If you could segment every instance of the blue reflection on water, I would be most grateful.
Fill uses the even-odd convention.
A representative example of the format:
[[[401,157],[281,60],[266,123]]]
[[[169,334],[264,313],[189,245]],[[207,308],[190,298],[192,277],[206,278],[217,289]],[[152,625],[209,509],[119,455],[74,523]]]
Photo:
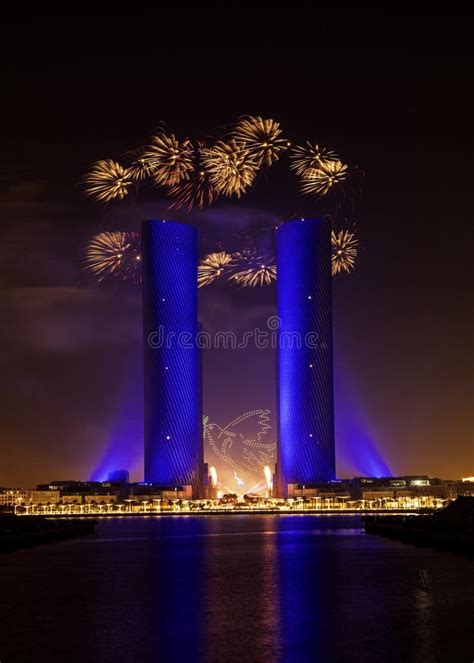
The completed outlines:
[[[271,515],[154,517],[99,519],[96,535],[9,554],[0,567],[0,607],[2,660],[19,662],[36,660],[121,662],[292,663],[347,661],[421,661],[468,660],[473,648],[471,621],[474,587],[471,559],[363,534],[358,517]]]

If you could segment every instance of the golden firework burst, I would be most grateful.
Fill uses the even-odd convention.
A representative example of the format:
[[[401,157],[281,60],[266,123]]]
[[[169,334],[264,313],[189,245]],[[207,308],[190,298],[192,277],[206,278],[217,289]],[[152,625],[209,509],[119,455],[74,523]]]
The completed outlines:
[[[314,169],[310,170],[305,174],[300,183],[300,189],[303,194],[315,194],[320,196],[324,196],[336,187],[343,183],[347,179],[348,171],[348,166],[339,161],[329,164],[319,169]]]
[[[86,247],[84,264],[87,270],[93,274],[99,282],[108,277],[115,277],[136,284],[141,283],[142,275],[141,263],[140,240],[139,233],[115,231],[116,232],[102,232],[93,236]]]
[[[290,156],[290,167],[298,175],[305,177],[309,172],[330,166],[334,163],[339,161],[338,157],[333,151],[307,141],[305,146],[295,146]]]
[[[202,159],[204,167],[209,172],[210,182],[217,192],[228,196],[235,194],[239,198],[254,181],[258,168],[258,164],[245,146],[232,139],[227,142],[219,141],[211,147],[202,150]]]
[[[129,172],[132,179],[137,182],[141,182],[152,175],[152,172],[147,161],[141,153],[134,159],[134,160],[129,167]]]
[[[269,253],[260,253],[255,249],[246,249],[233,255],[238,265],[229,279],[241,286],[246,287],[253,287],[269,285],[277,279],[277,270],[273,254]]]
[[[218,195],[211,182],[210,174],[206,168],[202,160],[202,153],[205,148],[203,144],[199,142],[194,153],[194,166],[189,175],[189,179],[184,180],[173,185],[168,191],[169,196],[173,199],[169,207],[178,209],[184,206],[186,206],[190,212],[195,205],[201,209],[212,204]]]
[[[358,241],[353,233],[346,230],[342,230],[340,231],[332,231],[331,235],[332,253],[332,274],[335,275],[342,271],[349,272],[354,269],[357,256]]]
[[[281,137],[282,130],[279,123],[272,119],[248,115],[239,119],[232,133],[233,137],[238,144],[245,146],[249,153],[256,161],[258,165],[270,166],[272,162],[279,159],[280,152],[287,149],[290,145],[289,141]]]
[[[100,202],[108,202],[114,199],[122,199],[128,194],[129,189],[133,182],[129,169],[125,168],[115,161],[110,159],[98,161],[92,166],[90,172],[83,178],[86,185],[86,194]]]
[[[233,255],[225,252],[215,252],[207,255],[199,262],[198,269],[198,288],[209,285],[229,272],[235,263]]]
[[[176,138],[174,134],[168,134],[163,132],[152,137],[151,143],[142,152],[140,159],[138,172],[150,175],[154,180],[156,184],[166,186],[172,186],[184,180],[188,179],[190,172],[194,169],[193,160],[193,148],[191,142],[187,139],[180,141]]]

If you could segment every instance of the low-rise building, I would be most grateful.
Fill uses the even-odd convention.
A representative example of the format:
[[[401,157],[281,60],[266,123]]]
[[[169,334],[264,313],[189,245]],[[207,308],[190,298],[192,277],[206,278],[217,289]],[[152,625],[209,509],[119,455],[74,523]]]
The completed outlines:
[[[55,504],[59,503],[61,495],[59,490],[29,490],[28,493],[28,503],[35,505],[44,504],[42,505],[51,504]]]
[[[396,495],[396,491],[382,488],[377,490],[369,489],[371,490],[362,490],[360,499],[369,501],[373,500],[384,499],[393,499]]]
[[[288,484],[288,498],[313,498],[319,496],[321,493],[330,494],[331,499],[339,494],[343,495],[347,493],[347,482],[343,481],[336,480],[328,482],[322,482],[310,484]]]
[[[469,481],[459,480],[453,481],[449,480],[444,482],[448,499],[455,499],[460,496],[474,496],[474,483]]]
[[[192,486],[188,485],[164,487],[144,482],[130,484],[129,499],[137,499],[137,495],[146,496],[147,500],[153,498],[153,497],[165,500],[173,500],[184,499],[188,500],[192,499]]]
[[[116,503],[118,497],[114,494],[104,494],[101,493],[97,494],[88,494],[84,495],[84,504],[109,504]]]
[[[63,494],[65,495],[61,495],[61,500],[60,500],[62,504],[82,504],[83,502],[83,497],[85,497],[81,494]]]
[[[438,479],[431,479],[425,475],[408,475],[410,476],[390,477],[356,477],[349,481],[352,498],[356,500],[365,499],[377,499],[377,493],[379,498],[391,496],[395,498],[402,497],[410,497],[418,495],[433,496],[442,498],[446,496],[446,489],[443,482]]]
[[[7,488],[3,489],[0,489],[0,506],[11,506],[20,505],[26,502],[28,498],[28,491],[24,489],[14,488]]]

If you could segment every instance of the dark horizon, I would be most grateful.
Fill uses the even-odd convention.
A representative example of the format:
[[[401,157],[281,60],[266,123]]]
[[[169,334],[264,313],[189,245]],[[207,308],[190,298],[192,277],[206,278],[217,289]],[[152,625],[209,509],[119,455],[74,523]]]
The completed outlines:
[[[356,224],[360,245],[355,272],[334,278],[334,345],[337,476],[359,475],[365,467],[357,457],[357,445],[372,446],[394,474],[427,474],[451,479],[473,474],[472,433],[471,276],[472,200],[469,186],[471,177],[472,57],[460,53],[451,56],[439,46],[365,49],[299,48],[224,49],[164,49],[136,56],[83,55],[74,44],[56,52],[52,44],[36,51],[34,41],[2,58],[5,104],[1,206],[2,210],[0,280],[3,287],[2,394],[4,413],[0,430],[3,446],[0,485],[30,486],[54,479],[91,477],[114,435],[126,435],[132,450],[141,450],[141,297],[137,288],[97,284],[82,270],[82,252],[87,239],[99,230],[136,229],[144,218],[165,217],[195,223],[210,250],[235,240],[235,234],[272,225],[297,214],[311,214],[311,201],[300,196],[281,162],[240,200],[224,200],[201,212],[167,211],[167,201],[157,189],[143,198],[103,207],[85,199],[80,180],[93,161],[120,155],[144,143],[161,120],[179,136],[199,137],[221,132],[220,127],[247,113],[275,118],[294,142],[312,140],[329,146],[365,172],[362,195],[349,222]],[[221,425],[249,409],[264,408],[275,414],[274,358],[272,352],[251,352],[236,359],[236,353],[221,351],[205,355],[204,412]],[[275,309],[275,288],[241,291],[214,287],[200,291],[200,316],[209,330],[261,328]],[[135,463],[133,477],[140,478],[140,466]]]

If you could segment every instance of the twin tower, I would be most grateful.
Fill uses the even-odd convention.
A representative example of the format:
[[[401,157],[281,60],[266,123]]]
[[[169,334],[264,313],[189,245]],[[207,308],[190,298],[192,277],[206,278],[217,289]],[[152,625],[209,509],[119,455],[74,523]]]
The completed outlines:
[[[142,228],[143,293],[144,329],[145,481],[163,487],[190,486],[194,497],[202,495],[204,476],[201,359],[199,336],[197,279],[198,253],[198,235],[195,226],[166,221],[145,221]],[[277,384],[278,433],[276,477],[276,494],[285,498],[294,484],[307,485],[335,479],[332,344],[332,294],[330,221],[310,218],[286,222],[276,232],[278,330],[277,335]]]

